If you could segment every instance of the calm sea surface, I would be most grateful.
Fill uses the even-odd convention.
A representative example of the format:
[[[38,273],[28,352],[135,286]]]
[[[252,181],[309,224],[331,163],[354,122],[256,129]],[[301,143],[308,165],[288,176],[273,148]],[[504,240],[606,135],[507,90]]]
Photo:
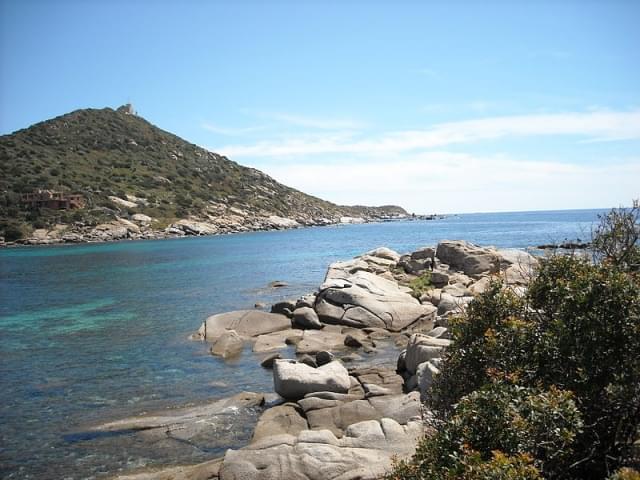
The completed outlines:
[[[272,379],[248,350],[238,361],[227,363],[209,355],[205,344],[187,340],[206,316],[218,312],[253,307],[256,302],[270,303],[314,290],[322,280],[329,262],[349,258],[379,246],[387,246],[403,253],[445,239],[464,239],[483,245],[522,248],[547,243],[588,238],[599,210],[536,212],[462,215],[441,220],[369,224],[157,241],[8,249],[0,250],[0,477],[5,478],[94,478],[139,466],[202,461],[222,452],[190,452],[188,458],[163,453],[116,438],[94,438],[80,434],[95,424],[169,406],[196,404],[243,391],[272,391]],[[279,290],[267,288],[272,280],[285,280],[290,286]]]

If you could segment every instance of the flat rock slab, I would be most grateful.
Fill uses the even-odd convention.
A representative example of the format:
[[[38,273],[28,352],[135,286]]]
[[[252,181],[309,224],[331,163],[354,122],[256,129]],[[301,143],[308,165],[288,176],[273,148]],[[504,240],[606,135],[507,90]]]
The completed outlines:
[[[298,329],[288,329],[257,336],[252,350],[257,353],[262,353],[285,348],[290,344],[296,344],[302,339],[304,331]]]
[[[255,337],[266,334],[291,328],[291,323],[290,319],[283,315],[270,313],[254,310],[241,310],[218,314],[208,317],[203,324],[198,332],[199,336],[205,340],[212,341],[216,339],[229,330],[235,330],[241,337]]]
[[[221,458],[195,465],[173,467],[157,470],[150,470],[128,475],[118,475],[115,480],[209,480],[218,478],[219,469],[223,459]]]
[[[219,471],[219,480],[274,480],[278,479],[307,480],[370,480],[382,478],[391,466],[393,457],[406,458],[414,453],[417,441],[422,433],[421,422],[411,422],[404,427],[393,420],[385,419],[360,422],[350,426],[340,440],[327,430],[317,431],[308,430],[300,432],[297,436],[283,435],[266,438],[264,442],[257,442],[243,449],[227,451]]]
[[[264,402],[264,395],[250,392],[243,392],[232,397],[221,399],[205,405],[195,407],[171,410],[154,414],[128,418],[99,425],[91,430],[96,431],[143,430],[148,430],[157,428],[162,429],[170,427],[205,421],[209,418],[220,415],[235,415],[240,409],[261,406]]]
[[[325,429],[330,431],[337,437],[342,437],[350,425],[367,420],[379,420],[383,418],[390,418],[401,424],[406,424],[411,421],[420,418],[421,412],[420,392],[412,392],[407,394],[373,396],[363,399],[353,395],[345,396],[344,400],[338,399],[330,399],[308,396],[298,402],[307,419],[310,429],[319,430]]]
[[[325,327],[323,330],[305,330],[301,339],[297,344],[296,349],[296,353],[301,355],[306,354],[314,355],[322,351],[333,351],[345,348],[344,341],[346,336],[338,329],[334,329]]]
[[[390,394],[398,394],[402,393],[403,378],[396,373],[394,369],[386,367],[366,367],[362,368],[349,369],[350,374],[357,379],[358,382],[363,385],[365,392],[372,389],[369,387],[374,385],[388,390]]]

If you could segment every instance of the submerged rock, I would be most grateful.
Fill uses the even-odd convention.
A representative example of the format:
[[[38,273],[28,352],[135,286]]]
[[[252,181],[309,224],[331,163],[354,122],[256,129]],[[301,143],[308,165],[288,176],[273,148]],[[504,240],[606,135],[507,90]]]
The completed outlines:
[[[214,355],[219,356],[225,359],[237,356],[242,353],[244,345],[242,338],[233,330],[229,330],[222,334],[212,347],[210,352]]]
[[[257,353],[262,353],[285,348],[289,345],[298,343],[303,338],[303,331],[298,329],[288,329],[257,336],[252,350]]]

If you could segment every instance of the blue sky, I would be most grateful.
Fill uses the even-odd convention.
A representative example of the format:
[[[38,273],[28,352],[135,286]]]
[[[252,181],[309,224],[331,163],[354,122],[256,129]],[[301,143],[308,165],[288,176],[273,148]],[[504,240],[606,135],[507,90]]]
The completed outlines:
[[[419,213],[529,210],[619,206],[640,195],[640,1],[429,2],[335,1],[264,2],[252,1],[66,1],[0,0],[0,133],[6,133],[78,108],[116,106],[131,101],[141,116],[164,129],[246,165],[257,167],[284,183],[329,200],[345,204],[399,204]]]

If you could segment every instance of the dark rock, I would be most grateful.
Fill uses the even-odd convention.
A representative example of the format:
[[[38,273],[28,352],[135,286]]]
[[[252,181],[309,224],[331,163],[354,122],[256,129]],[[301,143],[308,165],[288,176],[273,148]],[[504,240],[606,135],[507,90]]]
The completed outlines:
[[[278,302],[272,305],[271,309],[271,313],[278,314],[282,314],[290,318],[292,317],[292,313],[295,309],[296,302],[291,300],[286,300],[284,301]]]
[[[432,247],[425,247],[410,253],[410,257],[415,260],[423,260],[427,259],[432,260],[435,256],[436,250]]]
[[[397,361],[397,370],[395,370],[399,373],[405,372],[406,370],[406,350],[403,350],[400,354]]]
[[[305,354],[303,355],[302,355],[298,358],[298,362],[302,363],[311,367],[315,368],[319,367],[315,359],[309,355]]]
[[[316,353],[316,362],[318,366],[321,366],[326,364],[329,363],[334,360],[334,356],[331,352],[325,351],[319,351],[321,352]]]
[[[449,281],[449,276],[447,273],[440,271],[434,270],[436,271],[431,272],[431,283],[437,288],[442,288],[442,287],[447,285]]]
[[[282,358],[282,357],[280,353],[273,353],[265,358],[261,363],[261,366],[268,369],[272,369],[275,361]]]
[[[353,347],[355,348],[359,348],[363,346],[363,343],[357,338],[351,335],[347,335],[345,338],[344,342],[345,346]]]
[[[308,307],[302,307],[294,309],[292,317],[294,325],[300,328],[307,329],[322,329],[324,326],[320,321],[316,312],[312,308]]]

